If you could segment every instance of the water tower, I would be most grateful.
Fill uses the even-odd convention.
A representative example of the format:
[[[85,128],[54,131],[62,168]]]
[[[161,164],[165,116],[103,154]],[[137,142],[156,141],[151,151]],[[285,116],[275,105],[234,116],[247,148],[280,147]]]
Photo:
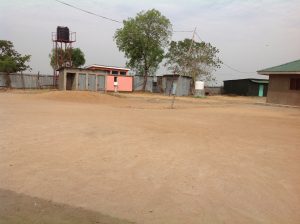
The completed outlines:
[[[54,54],[55,55],[54,60],[54,68],[53,66],[54,74],[54,83],[53,83],[56,87],[57,83],[58,77],[58,70],[63,67],[72,67],[72,45],[76,40],[76,33],[74,32],[70,32],[69,28],[68,27],[58,26],[56,32],[53,32],[52,34],[53,50],[52,54]]]

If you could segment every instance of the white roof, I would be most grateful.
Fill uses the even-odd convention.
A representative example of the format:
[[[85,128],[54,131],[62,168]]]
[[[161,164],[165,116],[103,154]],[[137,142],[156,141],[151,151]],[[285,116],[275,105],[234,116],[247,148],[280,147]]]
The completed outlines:
[[[104,68],[111,69],[116,69],[129,71],[130,69],[122,67],[111,66],[107,66],[103,65],[92,64],[92,65],[87,66],[84,68],[88,69],[92,67]]]

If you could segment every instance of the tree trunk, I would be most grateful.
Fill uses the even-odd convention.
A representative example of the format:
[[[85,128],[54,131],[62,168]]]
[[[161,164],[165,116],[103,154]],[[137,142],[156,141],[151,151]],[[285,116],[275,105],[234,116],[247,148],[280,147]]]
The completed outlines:
[[[7,88],[11,88],[11,83],[10,74],[8,71],[6,74],[6,86]]]
[[[144,93],[145,91],[147,83],[148,73],[148,72],[146,68],[145,71],[144,78],[143,89],[142,89]]]
[[[23,73],[21,71],[21,74],[22,86],[25,91],[25,82]]]
[[[191,95],[194,95],[195,93],[195,82],[194,78],[192,78],[191,83],[190,89]]]
[[[145,54],[144,53],[144,58],[143,56],[144,62],[144,81],[142,90],[144,93],[146,88],[148,75],[148,70],[149,66],[148,68],[147,58]]]

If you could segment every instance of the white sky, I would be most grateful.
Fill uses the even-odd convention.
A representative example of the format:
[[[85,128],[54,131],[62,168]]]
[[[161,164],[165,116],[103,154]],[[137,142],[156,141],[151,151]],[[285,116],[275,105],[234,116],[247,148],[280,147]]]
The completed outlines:
[[[183,1],[177,0],[170,1],[116,0],[62,0],[78,7],[109,17],[120,20],[135,16],[138,11],[156,8],[172,22],[174,30],[192,30],[197,26],[197,31],[204,41],[210,42],[220,50],[220,59],[237,70],[251,73],[239,73],[224,66],[215,73],[220,84],[222,80],[253,77],[267,78],[256,75],[255,71],[264,68],[277,65],[300,58],[300,0],[187,0]],[[119,52],[113,39],[114,32],[123,25],[98,18],[61,4],[53,0],[0,0],[0,39],[10,40],[14,43],[16,50],[23,54],[31,54],[32,58],[30,64],[32,68],[32,73],[40,72],[44,74],[52,74],[48,56],[52,48],[51,33],[55,31],[58,25],[66,26],[77,33],[77,42],[73,45],[82,49],[86,57],[86,64],[99,64],[119,66],[124,66],[126,61],[123,54]],[[192,33],[174,33],[173,40],[181,40],[185,38],[191,38]],[[158,71],[159,75],[164,72],[163,67]]]

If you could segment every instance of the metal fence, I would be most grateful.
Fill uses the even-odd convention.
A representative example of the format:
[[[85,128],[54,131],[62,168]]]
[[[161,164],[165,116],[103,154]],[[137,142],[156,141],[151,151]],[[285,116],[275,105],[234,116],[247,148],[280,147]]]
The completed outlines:
[[[53,81],[54,80],[52,75],[32,74],[11,73],[9,75],[5,73],[1,72],[0,73],[0,88],[6,88],[27,89],[35,89],[50,88],[54,88]]]
[[[221,95],[225,92],[224,91],[222,86],[217,86],[211,87],[207,86],[203,89],[205,89],[205,95]]]
[[[143,88],[144,82],[144,78],[145,80],[144,76],[133,76],[133,90],[136,91],[141,91]],[[145,88],[146,91],[152,92],[153,77],[152,76],[148,76],[147,78],[147,82]]]

